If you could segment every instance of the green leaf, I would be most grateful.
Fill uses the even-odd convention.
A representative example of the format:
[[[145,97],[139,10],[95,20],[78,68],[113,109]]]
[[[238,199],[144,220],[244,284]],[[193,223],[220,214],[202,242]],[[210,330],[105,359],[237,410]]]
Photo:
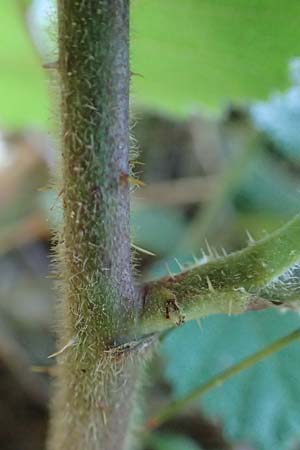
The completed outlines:
[[[167,434],[158,434],[156,433],[151,436],[149,444],[153,450],[201,450],[199,446],[195,443],[190,438],[177,435]]]
[[[144,77],[134,77],[133,94],[143,104],[178,113],[185,113],[197,104],[214,108],[229,100],[244,100],[254,98],[265,98],[273,89],[284,89],[288,85],[287,66],[290,59],[300,54],[300,31],[299,27],[300,5],[299,0],[291,0],[287,3],[277,0],[254,0],[250,2],[243,0],[163,0],[137,0],[133,3],[132,26],[132,54],[133,70]]]
[[[1,68],[0,73],[0,123],[8,127],[39,126],[45,127],[48,123],[49,111],[49,103],[45,75],[41,66],[42,64],[37,55],[26,31],[25,25],[19,9],[17,1],[1,1],[0,6],[1,29],[0,64]]]
[[[185,224],[183,215],[179,211],[174,208],[146,207],[133,209],[132,215],[133,239],[135,244],[136,244],[159,255],[164,255],[171,251],[175,243],[182,239]]]
[[[249,2],[242,0],[163,0],[134,0],[132,10],[132,71],[139,73],[144,77],[134,76],[132,90],[133,98],[141,104],[179,114],[184,114],[199,105],[213,109],[230,100],[245,100],[255,98],[264,98],[275,89],[283,89],[288,85],[287,68],[288,62],[300,53],[300,35],[298,19],[300,15],[300,3],[296,0],[290,0],[287,5],[280,0],[256,0]],[[1,26],[0,71],[0,121],[9,126],[40,125],[45,126],[48,120],[49,100],[44,75],[26,32],[15,1],[2,1],[0,7]]]
[[[208,413],[222,421],[226,432],[232,440],[251,442],[255,448],[263,450],[289,450],[292,442],[298,442],[300,438],[299,424],[300,420],[299,360],[300,346],[297,342],[263,362],[240,374],[203,398],[199,401]],[[262,313],[253,313],[238,317],[212,317],[205,320],[201,329],[194,323],[188,324],[167,337],[164,343],[162,352],[169,362],[165,373],[174,386],[175,398],[179,398],[213,376],[236,362],[262,348],[299,325],[299,319],[294,313],[281,314],[267,311]]]

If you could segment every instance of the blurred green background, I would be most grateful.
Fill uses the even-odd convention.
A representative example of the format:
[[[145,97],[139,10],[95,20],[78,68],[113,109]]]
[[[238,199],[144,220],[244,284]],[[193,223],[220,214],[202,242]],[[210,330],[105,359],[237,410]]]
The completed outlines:
[[[242,248],[249,240],[261,238],[298,212],[300,203],[300,3],[295,0],[255,0],[248,2],[240,0],[132,0],[131,56],[133,75],[132,89],[132,121],[138,156],[135,172],[146,184],[132,193],[132,230],[134,244],[153,252],[155,256],[138,252],[142,279],[180,270],[180,266]],[[47,187],[57,171],[58,138],[56,133],[59,123],[57,78],[55,71],[42,69],[42,65],[57,60],[55,40],[55,7],[51,0],[3,0],[0,4],[1,37],[0,56],[0,386],[0,446],[2,450],[43,450],[47,423],[49,383],[55,371],[46,357],[54,350],[53,316],[55,299],[50,264],[50,236],[60,219],[59,195]],[[296,343],[215,390],[145,439],[143,450],[300,450],[300,349]],[[171,400],[184,395],[220,371],[296,328],[299,322],[298,314],[266,311],[246,314],[242,317],[218,316],[187,324],[166,337],[148,372],[147,405],[145,416],[149,416]],[[295,277],[299,277],[299,268],[295,267]]]

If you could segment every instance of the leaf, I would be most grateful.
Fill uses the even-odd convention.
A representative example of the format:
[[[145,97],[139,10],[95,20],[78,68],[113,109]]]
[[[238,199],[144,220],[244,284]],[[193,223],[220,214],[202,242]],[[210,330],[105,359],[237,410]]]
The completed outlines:
[[[26,31],[25,25],[16,1],[1,1],[0,5],[1,31],[0,62],[1,67],[0,76],[0,117],[1,123],[8,127],[21,127],[31,125],[45,126],[47,124],[49,115],[49,108],[47,88],[41,62],[35,52]]]
[[[300,13],[300,3],[296,0],[290,0],[287,5],[281,0],[255,0],[249,3],[242,0],[166,0],[135,0],[132,7],[131,36],[133,84],[132,93],[137,103],[178,114],[185,114],[193,108],[200,105],[216,110],[224,102],[266,97],[272,91],[285,88],[288,84],[287,67],[289,61],[300,54],[300,34],[298,20]],[[0,76],[0,115],[2,123],[12,126],[22,126],[26,123],[46,126],[48,119],[49,102],[45,80],[40,61],[35,55],[17,7],[17,2],[7,1],[0,4],[1,30],[2,38],[0,52],[1,71]],[[46,0],[46,8],[53,1]],[[134,77],[134,73],[143,75]]]
[[[299,343],[297,342],[287,348],[227,382],[220,388],[203,397],[200,401],[206,412],[222,421],[226,432],[231,440],[251,442],[254,447],[263,450],[289,450],[292,442],[299,442],[300,438],[299,424],[300,420],[299,403],[300,399],[299,376],[299,358],[300,350]],[[174,387],[174,395],[178,398],[239,360],[262,348],[299,325],[299,318],[294,314],[290,313],[282,315],[275,312],[268,311],[261,313],[253,313],[238,317],[212,317],[205,320],[201,329],[194,323],[189,324],[169,335],[164,342],[162,352],[167,361],[166,375]]]
[[[132,55],[133,71],[140,73],[144,77],[134,77],[133,90],[134,95],[142,104],[178,113],[185,113],[196,105],[203,105],[214,109],[224,102],[266,97],[273,89],[283,89],[288,85],[287,68],[288,62],[300,53],[300,33],[299,28],[300,4],[298,0],[290,0],[287,4],[281,0],[256,0],[249,2],[242,0],[163,0],[137,0],[133,3],[132,20]]]
[[[150,439],[150,445],[153,450],[201,450],[200,447],[189,438],[177,435],[167,434],[153,434]]]
[[[300,159],[300,155],[299,151],[300,145],[300,135],[298,130],[300,121],[300,93],[299,80],[294,80],[298,82],[287,91],[281,94],[277,92],[266,102],[259,102],[253,105],[251,109],[252,118],[257,127],[263,130],[277,146],[278,150],[286,157],[290,159],[295,164],[299,165]],[[299,72],[300,66],[300,59],[294,60],[294,66]]]
[[[171,251],[175,243],[181,239],[184,231],[184,218],[176,209],[155,207],[151,207],[147,208],[137,208],[132,211],[133,240],[135,244],[157,254],[165,254]]]

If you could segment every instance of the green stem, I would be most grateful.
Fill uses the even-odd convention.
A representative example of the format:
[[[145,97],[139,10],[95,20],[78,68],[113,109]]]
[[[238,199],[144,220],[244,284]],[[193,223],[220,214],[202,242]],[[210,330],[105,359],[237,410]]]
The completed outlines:
[[[156,428],[177,414],[198,398],[204,395],[213,389],[222,385],[226,381],[241,372],[251,367],[275,353],[279,351],[296,340],[300,339],[300,330],[297,330],[282,338],[281,338],[262,350],[257,352],[238,363],[225,370],[212,378],[207,382],[201,385],[183,398],[173,402],[161,411],[158,415],[151,418],[148,422],[147,426],[150,428]]]
[[[115,352],[112,348],[127,333],[133,322],[136,308],[134,283],[132,279],[129,216],[129,0],[58,0],[59,69],[61,98],[62,156],[64,222],[62,236],[58,245],[59,273],[61,280],[61,304],[58,315],[60,325],[59,332],[58,373],[52,405],[48,450],[125,450],[130,429],[130,419],[133,408],[140,358],[134,351]]]
[[[115,337],[126,332],[126,318],[131,319],[134,312],[135,301],[131,265],[129,206],[129,44],[129,0],[59,0],[58,4],[59,44],[59,70],[61,83],[62,135],[63,187],[62,195],[64,207],[63,258],[68,301],[70,308],[71,327],[80,338],[85,339],[92,329],[102,336],[104,344],[114,341]]]
[[[175,276],[170,276],[149,283],[144,286],[143,297],[144,305],[140,323],[141,333],[148,333],[165,330],[186,320],[196,319],[207,315],[220,313],[235,314],[272,305],[271,301],[265,301],[261,299],[260,292],[271,282],[284,273],[300,260],[300,215],[297,215],[284,226],[264,239],[251,244],[245,249],[232,254],[201,265],[197,265]]]

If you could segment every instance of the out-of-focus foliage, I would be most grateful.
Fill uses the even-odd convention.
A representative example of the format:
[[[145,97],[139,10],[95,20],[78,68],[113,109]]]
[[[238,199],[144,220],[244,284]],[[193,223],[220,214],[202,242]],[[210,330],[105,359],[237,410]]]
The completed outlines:
[[[249,370],[237,376],[201,399],[200,403],[211,416],[219,419],[224,423],[226,434],[235,441],[239,440],[251,443],[255,449],[266,450],[289,450],[300,441],[299,420],[300,422],[298,377],[299,371],[299,342],[295,344]],[[166,360],[166,374],[174,387],[175,397],[180,397],[210,378],[236,362],[262,348],[299,325],[299,318],[291,313],[283,315],[273,312],[250,313],[242,317],[215,317],[204,320],[201,325],[191,322],[165,339],[162,352]]]
[[[285,69],[289,60],[300,54],[300,45],[298,19],[300,12],[300,3],[296,0],[290,0],[288,6],[280,0],[263,0],[248,2],[241,0],[227,0],[220,2],[208,0],[133,0],[132,5],[132,37],[131,42],[133,71],[143,75],[133,77],[132,95],[138,103],[175,113],[184,113],[199,105],[215,109],[228,100],[263,98],[274,89],[283,88],[288,84]],[[41,44],[41,35],[32,32],[28,17],[21,14],[23,0],[1,1],[0,16],[6,19],[1,22],[1,36],[0,61],[2,69],[0,76],[0,121],[6,125],[19,126],[26,123],[46,126],[49,115],[49,104],[44,76],[35,46],[41,51],[50,46]],[[53,0],[34,0],[35,10],[40,15],[40,5],[53,5]],[[51,7],[42,19],[43,25],[49,26]],[[54,55],[45,54],[40,57],[48,63]],[[36,38],[32,45],[25,27]]]
[[[26,126],[46,126],[48,119],[51,115],[49,108],[49,102],[47,88],[41,62],[27,33],[25,19],[23,15],[18,1],[0,1],[1,32],[0,61],[1,70],[0,73],[0,125],[13,128]]]
[[[170,435],[161,435],[155,436],[150,440],[152,449],[155,450],[201,450],[199,446],[194,443],[191,439],[173,435],[169,434]]]
[[[258,102],[252,106],[251,111],[254,123],[261,129],[268,134],[278,147],[291,161],[298,165],[300,162],[300,135],[299,131],[300,115],[300,86],[299,82],[300,70],[300,59],[298,58],[291,62],[290,69],[293,86],[287,91],[282,94],[277,92],[270,98],[268,102]]]
[[[132,37],[133,66],[135,71],[141,73],[145,79],[136,77],[133,87],[133,92],[142,103],[173,112],[185,112],[190,108],[198,104],[216,108],[225,101],[232,100],[266,97],[272,90],[285,87],[287,83],[285,68],[290,59],[300,54],[299,24],[300,4],[297,0],[291,0],[287,3],[280,0],[257,0],[248,2],[243,0],[163,0],[136,0],[133,2]]]
[[[140,244],[147,249],[160,254],[167,254],[172,250],[174,243],[181,239],[184,231],[185,225],[182,215],[175,209],[165,209],[155,207],[151,208],[134,209],[132,216],[133,234],[136,238],[136,245]],[[159,228],[161,232],[161,234],[156,233]]]

